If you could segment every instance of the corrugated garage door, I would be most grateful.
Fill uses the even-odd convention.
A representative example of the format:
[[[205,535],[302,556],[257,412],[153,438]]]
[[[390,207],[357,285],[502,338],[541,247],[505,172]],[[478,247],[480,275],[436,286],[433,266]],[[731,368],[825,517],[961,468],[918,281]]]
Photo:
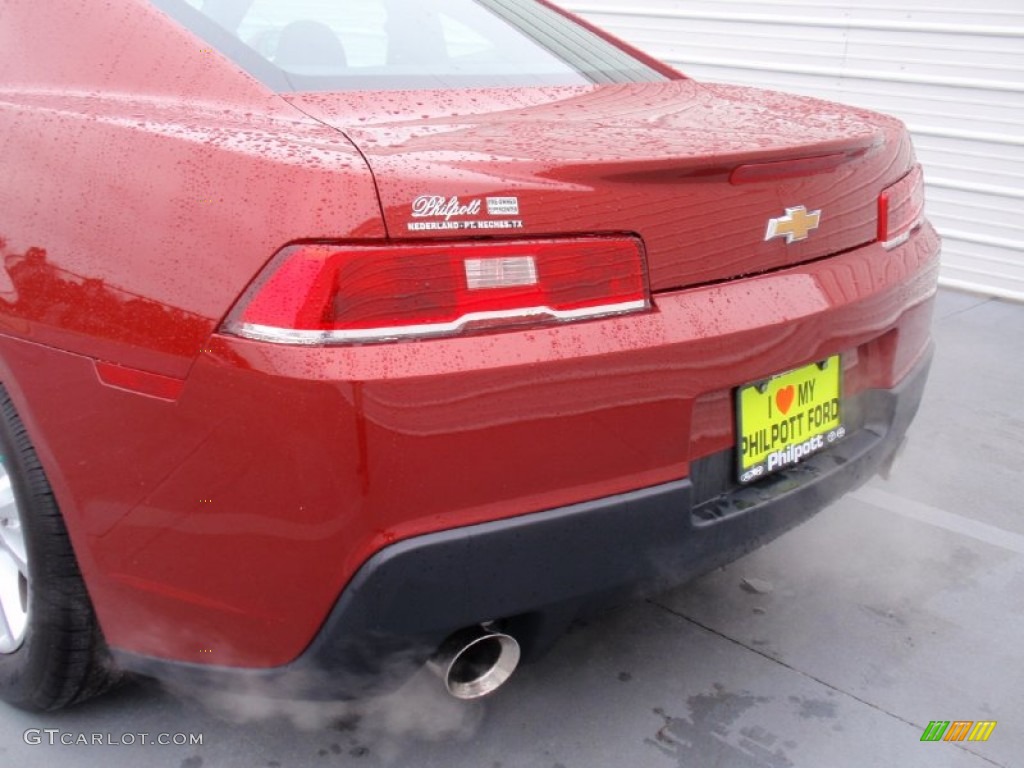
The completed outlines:
[[[910,126],[928,179],[928,213],[944,237],[942,282],[1024,301],[1024,0],[902,0],[822,4],[756,0],[563,0],[562,4],[696,78],[768,87],[850,103],[898,115]]]

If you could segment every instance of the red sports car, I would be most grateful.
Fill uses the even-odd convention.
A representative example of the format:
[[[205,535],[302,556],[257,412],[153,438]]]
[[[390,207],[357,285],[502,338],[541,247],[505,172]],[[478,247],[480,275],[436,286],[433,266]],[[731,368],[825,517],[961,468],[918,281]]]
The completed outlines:
[[[573,619],[611,600],[681,582],[737,557],[797,524],[889,463],[919,403],[930,357],[930,322],[940,242],[923,215],[922,175],[904,125],[888,117],[812,99],[694,81],[542,0],[115,0],[104,2],[5,0],[0,14],[0,696],[21,707],[49,710],[104,690],[125,671],[227,686],[263,683],[287,696],[350,697],[390,684],[430,659],[454,695],[473,698],[500,686],[521,656],[540,654]]]

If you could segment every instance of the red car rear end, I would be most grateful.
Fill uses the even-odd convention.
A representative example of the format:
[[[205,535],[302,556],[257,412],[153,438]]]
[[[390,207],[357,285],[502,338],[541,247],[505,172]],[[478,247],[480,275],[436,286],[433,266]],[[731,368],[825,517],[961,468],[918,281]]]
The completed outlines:
[[[920,400],[930,356],[929,322],[938,269],[938,237],[922,216],[923,184],[905,128],[891,118],[809,99],[691,81],[536,4],[525,22],[497,1],[482,4],[525,35],[561,24],[623,58],[606,80],[459,86],[369,79],[352,87],[278,89],[231,39],[237,30],[180,2],[124,1],[118,27],[100,10],[85,20],[17,1],[6,12],[0,119],[0,235],[9,284],[0,306],[0,376],[52,487],[103,637],[119,668],[225,683],[270,681],[290,695],[350,696],[424,661],[456,630],[484,624],[538,653],[574,619],[608,600],[683,581],[739,556],[799,523],[885,466],[899,446]],[[37,63],[19,42],[44,28],[62,50],[59,60]]]

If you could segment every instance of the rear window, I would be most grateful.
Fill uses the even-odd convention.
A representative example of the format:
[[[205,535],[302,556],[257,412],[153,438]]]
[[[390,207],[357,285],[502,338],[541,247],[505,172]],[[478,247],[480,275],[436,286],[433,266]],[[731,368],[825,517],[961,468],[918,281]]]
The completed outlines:
[[[658,81],[667,77],[553,10],[531,0],[152,0],[153,3],[263,82],[278,91],[328,91],[370,89],[420,89],[563,85]]]

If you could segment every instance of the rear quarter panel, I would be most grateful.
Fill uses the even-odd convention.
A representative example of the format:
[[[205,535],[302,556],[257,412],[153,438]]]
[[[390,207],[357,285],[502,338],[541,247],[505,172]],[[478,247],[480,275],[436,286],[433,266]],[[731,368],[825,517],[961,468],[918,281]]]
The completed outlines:
[[[0,331],[74,352],[182,378],[211,331],[264,262],[287,241],[298,238],[381,237],[383,232],[373,181],[357,151],[340,135],[294,110],[149,5],[135,0],[104,4],[15,2],[5,3],[0,30],[0,190]]]
[[[214,418],[190,425],[175,404],[100,385],[94,366],[99,359],[183,380],[219,321],[263,264],[286,242],[299,238],[383,238],[384,231],[371,175],[355,148],[340,134],[297,112],[142,0],[91,3],[8,0],[0,8],[0,380],[9,391],[35,445],[56,494],[104,629],[111,629],[121,609],[105,587],[109,580],[97,551],[105,533],[166,479],[169,472],[217,427]],[[135,555],[123,551],[117,568],[130,571]]]

